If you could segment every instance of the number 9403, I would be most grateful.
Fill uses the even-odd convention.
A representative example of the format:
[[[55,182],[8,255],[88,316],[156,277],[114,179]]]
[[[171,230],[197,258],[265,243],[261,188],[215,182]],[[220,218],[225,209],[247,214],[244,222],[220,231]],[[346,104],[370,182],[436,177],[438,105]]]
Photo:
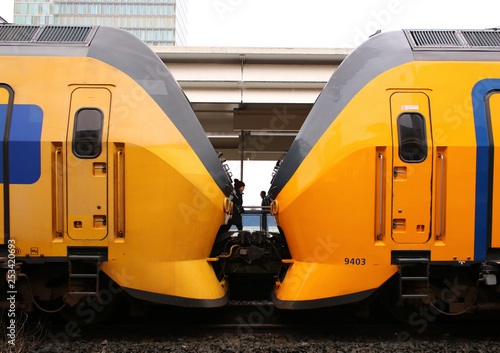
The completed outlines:
[[[358,265],[362,266],[366,264],[366,262],[365,258],[346,258],[344,259],[345,265]]]

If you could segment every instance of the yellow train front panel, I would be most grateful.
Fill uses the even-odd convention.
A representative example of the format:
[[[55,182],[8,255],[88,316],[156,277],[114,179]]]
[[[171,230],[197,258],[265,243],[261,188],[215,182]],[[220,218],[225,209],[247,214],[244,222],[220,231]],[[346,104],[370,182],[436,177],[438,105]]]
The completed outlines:
[[[489,77],[500,77],[499,53],[472,54],[433,51],[414,54],[403,32],[391,32],[369,40],[347,58],[332,78],[317,101],[291,149],[287,154],[271,188],[275,192],[277,209],[276,219],[286,238],[292,258],[285,275],[277,282],[274,295],[275,304],[284,308],[312,308],[358,301],[371,295],[398,271],[397,261],[400,256],[414,256],[429,264],[463,264],[486,261],[487,249],[495,247],[499,237],[493,221],[493,232],[488,235],[488,192],[488,129],[477,109],[485,109],[493,115],[497,113],[497,95],[490,93],[500,89],[500,81]],[[489,94],[489,107],[483,100]]]
[[[227,301],[227,287],[224,281],[217,277],[208,258],[217,232],[225,220],[223,204],[231,183],[182,92],[162,63],[151,50],[136,38],[120,30],[100,27],[95,29],[91,44],[69,46],[25,45],[13,56],[15,43],[1,47],[2,81],[0,88],[0,114],[5,118],[12,106],[9,146],[9,182],[4,184],[3,192],[8,191],[8,207],[2,209],[2,226],[8,230],[8,239],[15,241],[18,260],[31,265],[102,256],[101,270],[132,295],[143,299],[185,306],[221,306]],[[132,54],[120,52],[134,47]]]

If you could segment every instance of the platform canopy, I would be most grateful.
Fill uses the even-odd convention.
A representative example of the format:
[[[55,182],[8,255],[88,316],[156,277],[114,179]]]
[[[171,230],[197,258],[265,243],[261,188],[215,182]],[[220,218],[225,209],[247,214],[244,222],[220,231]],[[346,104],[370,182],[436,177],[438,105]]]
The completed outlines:
[[[200,122],[215,149],[224,153],[225,158],[229,160],[277,160],[289,147],[317,97],[335,70],[352,50],[348,49],[310,49],[264,48],[180,47],[153,47],[153,49],[170,70],[188,97]]]

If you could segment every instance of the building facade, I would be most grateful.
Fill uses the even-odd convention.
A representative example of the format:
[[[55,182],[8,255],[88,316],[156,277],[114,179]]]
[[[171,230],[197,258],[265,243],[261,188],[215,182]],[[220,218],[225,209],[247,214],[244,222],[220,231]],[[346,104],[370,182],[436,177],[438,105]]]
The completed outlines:
[[[187,0],[15,0],[14,7],[14,24],[34,24],[69,25],[73,26],[84,25],[101,25],[121,28],[134,34],[151,46],[160,46],[187,45]]]

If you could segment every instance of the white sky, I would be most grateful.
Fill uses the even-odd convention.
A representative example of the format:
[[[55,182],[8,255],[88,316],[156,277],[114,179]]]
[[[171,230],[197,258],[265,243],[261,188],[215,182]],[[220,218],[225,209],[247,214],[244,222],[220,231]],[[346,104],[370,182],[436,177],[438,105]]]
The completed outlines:
[[[244,176],[243,180],[246,185],[244,190],[243,201],[243,206],[257,206],[261,205],[260,191],[268,191],[270,185],[273,169],[277,161],[245,161],[244,166]],[[241,161],[228,161],[228,165],[233,176],[232,175],[233,183],[235,178],[241,180]]]
[[[441,29],[446,28],[475,29],[488,28],[500,26],[500,1],[495,0],[338,0],[189,0],[189,23],[188,44],[192,46],[246,46],[269,47],[354,47],[379,29],[383,31],[414,28],[424,28]],[[13,19],[13,0],[0,0],[0,15],[8,21]]]
[[[355,47],[380,28],[383,31],[415,28],[450,29],[480,29],[500,26],[500,1],[494,0],[342,0],[189,0],[189,46],[246,46],[269,47]]]
[[[286,47],[328,47],[353,48],[379,29],[383,31],[403,29],[476,29],[500,27],[500,0],[492,0],[335,0],[189,0],[188,45],[193,46]],[[260,190],[268,190],[272,172],[275,162],[259,162],[259,164],[247,163],[244,168],[245,174],[243,179],[247,185],[244,197],[244,205],[260,205]],[[10,23],[13,19],[13,0],[0,0],[0,15]],[[240,179],[239,163],[230,162],[233,177]]]
[[[9,22],[12,22],[13,18],[13,0],[0,0],[0,16]]]

